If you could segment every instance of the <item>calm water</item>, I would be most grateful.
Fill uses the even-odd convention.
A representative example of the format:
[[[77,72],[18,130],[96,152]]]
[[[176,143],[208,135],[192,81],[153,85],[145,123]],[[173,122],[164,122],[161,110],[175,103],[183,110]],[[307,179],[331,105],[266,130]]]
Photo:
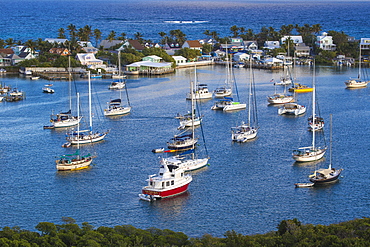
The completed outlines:
[[[119,118],[100,118],[97,110],[94,120],[95,126],[112,130],[105,142],[84,147],[84,151],[96,152],[98,156],[92,169],[71,173],[57,173],[54,164],[55,156],[75,151],[62,148],[65,131],[43,130],[42,126],[47,125],[52,110],[58,112],[67,109],[68,82],[55,82],[55,95],[45,95],[40,90],[47,81],[33,81],[19,76],[9,76],[0,78],[4,83],[16,86],[26,92],[27,100],[20,102],[1,102],[0,107],[0,176],[0,226],[18,226],[32,230],[38,222],[46,221],[60,223],[63,216],[74,217],[78,223],[88,222],[96,226],[111,226],[129,224],[142,228],[156,227],[182,231],[191,236],[199,236],[208,233],[219,236],[232,228],[243,234],[264,233],[275,229],[281,220],[297,217],[302,223],[327,224],[369,216],[369,188],[367,184],[368,118],[369,89],[346,90],[343,83],[348,77],[357,75],[356,69],[319,67],[317,73],[318,98],[322,114],[327,120],[332,113],[334,120],[334,165],[345,169],[341,181],[335,185],[321,188],[295,189],[293,183],[307,181],[307,176],[315,167],[315,163],[299,165],[293,163],[290,152],[299,146],[310,145],[310,133],[306,130],[309,113],[300,117],[278,116],[276,107],[267,106],[266,96],[275,92],[270,80],[279,78],[280,72],[255,71],[257,87],[260,129],[258,138],[254,141],[242,144],[231,143],[230,128],[246,118],[246,111],[225,114],[209,110],[214,100],[203,102],[201,108],[204,115],[204,128],[211,166],[197,172],[187,194],[152,204],[138,200],[138,195],[148,175],[158,171],[158,155],[151,153],[152,148],[163,147],[168,139],[175,133],[178,122],[173,118],[178,112],[183,113],[190,109],[185,99],[193,73],[193,69],[180,69],[176,74],[155,78],[129,78],[128,85],[133,110],[130,115]],[[103,31],[103,38],[113,29],[118,34],[124,32],[131,38],[136,31],[155,41],[159,40],[159,32],[180,29],[191,39],[202,38],[205,30],[217,31],[222,36],[227,36],[232,25],[250,28],[257,32],[264,26],[278,28],[284,24],[321,24],[324,30],[342,31],[357,38],[368,37],[370,28],[367,19],[370,9],[369,2],[315,3],[266,3],[261,4],[238,2],[167,2],[75,1],[17,1],[1,6],[4,14],[0,16],[0,38],[31,39],[56,37],[58,29],[73,23],[79,28],[88,25]],[[211,91],[224,82],[224,67],[200,67],[198,75],[200,81],[208,84]],[[107,90],[110,80],[94,80],[96,110],[103,108],[110,99],[118,97],[118,93]],[[246,100],[248,69],[239,69],[236,73],[241,98]],[[310,67],[297,67],[296,77],[307,84],[311,83]],[[81,93],[81,101],[86,107],[87,97],[86,80],[76,80],[76,87]],[[173,24],[164,22],[173,20],[205,21],[197,24]],[[310,105],[310,94],[299,95],[299,102]],[[326,160],[317,166],[327,166]]]
[[[97,156],[91,169],[78,172],[56,172],[54,160],[56,156],[74,151],[60,147],[64,142],[65,131],[45,130],[41,126],[47,125],[51,111],[59,111],[67,108],[68,81],[54,82],[56,93],[52,95],[44,95],[40,90],[47,81],[32,81],[27,78],[15,76],[2,77],[1,81],[18,87],[27,93],[27,99],[20,102],[1,102],[0,107],[0,129],[1,133],[0,164],[0,209],[1,214],[0,226],[18,226],[32,230],[38,222],[46,221],[60,223],[63,216],[74,217],[78,223],[88,222],[96,226],[111,226],[129,224],[145,229],[151,227],[166,228],[184,232],[190,236],[199,236],[208,233],[218,236],[232,229],[244,234],[264,233],[275,229],[282,219],[299,218],[303,223],[328,224],[369,216],[369,200],[370,189],[367,183],[368,166],[367,162],[369,113],[367,109],[369,89],[346,90],[343,83],[348,77],[357,75],[356,69],[338,69],[334,67],[318,67],[317,72],[317,85],[320,110],[325,119],[329,120],[329,114],[333,114],[334,127],[333,162],[335,166],[344,168],[343,177],[336,185],[319,188],[294,188],[294,183],[308,181],[307,177],[316,166],[327,167],[328,161],[299,165],[294,163],[290,155],[293,149],[311,144],[311,136],[307,129],[307,122],[310,112],[300,117],[278,116],[277,107],[267,106],[266,96],[274,92],[274,88],[269,81],[280,76],[279,72],[255,71],[260,128],[257,140],[242,144],[231,143],[230,128],[246,118],[246,111],[223,113],[210,110],[215,100],[202,102],[201,107],[204,117],[204,130],[210,157],[210,166],[196,172],[188,193],[181,196],[152,203],[141,201],[137,197],[148,175],[158,172],[158,155],[151,152],[153,148],[163,147],[168,139],[175,133],[178,122],[173,118],[178,112],[183,113],[191,107],[185,99],[193,73],[193,69],[181,69],[174,75],[152,78],[131,77],[128,81],[129,94],[133,109],[130,115],[117,118],[98,118],[99,113],[95,114],[94,123],[111,130],[105,141],[91,146],[84,146],[83,151],[97,152]],[[211,91],[223,83],[224,68],[219,66],[199,67],[198,80],[207,83]],[[107,101],[118,96],[118,92],[108,91],[109,80],[93,80],[94,98],[100,100],[94,104],[104,108]],[[241,99],[246,101],[247,96],[248,68],[235,70]],[[310,67],[297,67],[295,74],[300,81],[308,84],[312,81]],[[81,102],[86,106],[87,98],[87,81],[77,79],[76,87],[81,93]],[[311,104],[309,94],[299,94],[299,101],[307,106]]]

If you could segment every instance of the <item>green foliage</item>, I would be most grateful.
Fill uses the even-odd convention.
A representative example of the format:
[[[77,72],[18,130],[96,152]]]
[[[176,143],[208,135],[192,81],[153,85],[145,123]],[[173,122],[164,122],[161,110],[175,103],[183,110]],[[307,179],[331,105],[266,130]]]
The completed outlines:
[[[187,48],[183,48],[178,50],[175,52],[175,55],[180,56],[182,56],[188,59],[189,60],[193,60],[200,56],[201,56],[201,54],[199,50],[196,50]]]

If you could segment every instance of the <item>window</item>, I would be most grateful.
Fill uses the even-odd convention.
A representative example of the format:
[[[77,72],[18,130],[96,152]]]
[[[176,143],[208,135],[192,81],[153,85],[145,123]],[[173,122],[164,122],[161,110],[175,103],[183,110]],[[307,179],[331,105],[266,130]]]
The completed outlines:
[[[164,187],[164,182],[162,182],[162,187]]]
[[[171,183],[171,185],[174,185],[174,180],[172,180]]]
[[[170,184],[170,182],[168,180],[166,183],[166,186],[169,186]]]

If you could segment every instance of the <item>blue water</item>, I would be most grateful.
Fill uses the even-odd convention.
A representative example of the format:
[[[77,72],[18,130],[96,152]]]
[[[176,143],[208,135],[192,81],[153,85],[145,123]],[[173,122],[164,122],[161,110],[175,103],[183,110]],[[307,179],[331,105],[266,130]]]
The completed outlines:
[[[225,113],[211,111],[214,100],[203,102],[201,108],[204,115],[204,130],[210,157],[210,166],[193,174],[194,178],[187,193],[179,197],[150,204],[137,199],[148,175],[158,171],[158,155],[151,153],[151,149],[165,146],[166,141],[175,134],[178,123],[173,117],[190,109],[185,99],[193,73],[193,69],[179,69],[176,74],[157,77],[130,77],[128,81],[129,94],[133,109],[130,115],[118,118],[100,118],[97,110],[94,116],[94,126],[112,130],[104,142],[84,147],[83,151],[96,152],[97,156],[91,169],[72,173],[57,173],[55,167],[55,157],[75,150],[63,148],[65,130],[44,130],[42,126],[47,125],[50,113],[65,110],[68,106],[68,82],[54,82],[55,94],[47,96],[40,91],[47,80],[32,81],[27,78],[9,75],[0,77],[1,82],[15,86],[26,92],[27,98],[22,102],[0,102],[0,209],[1,215],[0,226],[19,226],[32,231],[38,222],[46,221],[60,223],[63,216],[74,217],[78,223],[87,222],[97,227],[129,224],[141,228],[156,227],[182,231],[190,236],[201,236],[207,232],[217,237],[232,229],[243,234],[263,233],[274,230],[282,219],[299,218],[303,223],[328,224],[370,216],[367,155],[368,149],[369,89],[345,90],[343,81],[358,74],[355,68],[317,67],[318,100],[322,114],[328,123],[329,114],[333,114],[334,122],[333,165],[344,168],[343,176],[338,184],[321,188],[295,189],[293,183],[307,181],[307,175],[317,167],[325,167],[329,161],[300,165],[294,164],[290,154],[293,149],[310,144],[310,133],[306,130],[309,113],[300,117],[278,116],[276,107],[267,106],[266,96],[275,92],[269,80],[279,78],[281,72],[255,71],[260,130],[258,138],[252,142],[237,144],[231,142],[230,128],[246,119],[246,111]],[[147,2],[123,3],[118,1],[16,1],[1,7],[5,14],[0,17],[0,38],[31,39],[55,37],[58,29],[72,23],[79,27],[86,25],[101,29],[107,34],[110,30],[131,35],[137,31],[154,40],[158,37],[157,32],[181,28],[190,38],[202,38],[201,34],[206,28],[228,36],[230,26],[235,25],[253,29],[257,32],[263,26],[280,26],[284,24],[322,24],[325,30],[342,31],[357,38],[368,37],[369,24],[364,20],[370,8],[368,2],[304,4],[247,3]],[[212,90],[223,83],[225,68],[217,66],[199,67],[198,79]],[[118,93],[107,90],[110,80],[93,80],[96,109],[104,108],[110,99],[118,97]],[[248,69],[235,70],[241,99],[247,99]],[[307,84],[311,83],[310,67],[298,67],[295,72],[298,79]],[[78,79],[75,84],[81,95],[81,103],[87,106],[87,85],[85,80]],[[195,20],[208,22],[195,24],[168,24],[167,20]],[[301,94],[298,100],[303,104],[310,106],[310,94]]]
[[[160,42],[159,31],[169,33],[170,30],[180,29],[186,34],[188,39],[197,39],[206,38],[203,34],[204,30],[217,31],[221,37],[230,36],[230,27],[234,25],[247,29],[251,29],[258,34],[263,26],[272,27],[278,30],[282,25],[295,24],[302,26],[306,24],[312,25],[321,24],[324,31],[334,30],[343,32],[358,39],[362,37],[367,37],[370,25],[367,20],[370,13],[370,1],[358,2],[354,1],[342,2],[329,1],[325,2],[280,1],[265,1],[257,3],[253,1],[236,1],[232,2],[224,1],[151,1],[147,0],[131,1],[104,1],[98,0],[74,1],[66,0],[62,1],[44,0],[39,1],[25,0],[16,0],[9,4],[3,4],[1,8],[4,14],[0,16],[0,38],[4,39],[11,38],[24,41],[31,39],[36,40],[40,38],[56,38],[58,34],[58,28],[67,29],[68,24],[74,24],[78,29],[88,25],[103,32],[103,38],[107,37],[110,31],[114,30],[118,35],[124,32],[129,38],[133,38],[135,32],[140,32],[144,39],[149,39],[155,42]],[[199,23],[184,24],[168,23],[164,21],[203,21]]]

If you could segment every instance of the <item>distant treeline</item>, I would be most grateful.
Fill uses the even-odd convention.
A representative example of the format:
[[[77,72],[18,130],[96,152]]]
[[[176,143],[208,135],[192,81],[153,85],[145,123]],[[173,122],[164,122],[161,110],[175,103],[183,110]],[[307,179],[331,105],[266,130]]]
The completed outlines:
[[[41,222],[35,227],[38,232],[23,230],[18,227],[3,227],[0,233],[0,247],[6,247],[11,246],[34,247],[41,246],[45,247],[90,246],[94,247],[103,246],[173,246],[195,246],[197,247],[208,246],[216,247],[221,246],[233,247],[254,246],[264,246],[268,247],[285,246],[313,246],[317,247],[338,246],[370,246],[370,218],[356,219],[351,221],[325,226],[321,225],[303,224],[296,219],[290,220],[284,220],[278,225],[277,230],[264,234],[260,234],[247,236],[238,233],[233,230],[226,232],[222,238],[214,237],[208,234],[206,234],[199,238],[190,238],[182,232],[175,232],[171,230],[165,229],[150,228],[146,230],[139,229],[130,225],[126,225],[111,227],[106,227],[102,226],[97,228],[85,222],[80,226],[76,224],[74,219],[68,217],[63,218],[64,224],[58,225],[47,222]]]

